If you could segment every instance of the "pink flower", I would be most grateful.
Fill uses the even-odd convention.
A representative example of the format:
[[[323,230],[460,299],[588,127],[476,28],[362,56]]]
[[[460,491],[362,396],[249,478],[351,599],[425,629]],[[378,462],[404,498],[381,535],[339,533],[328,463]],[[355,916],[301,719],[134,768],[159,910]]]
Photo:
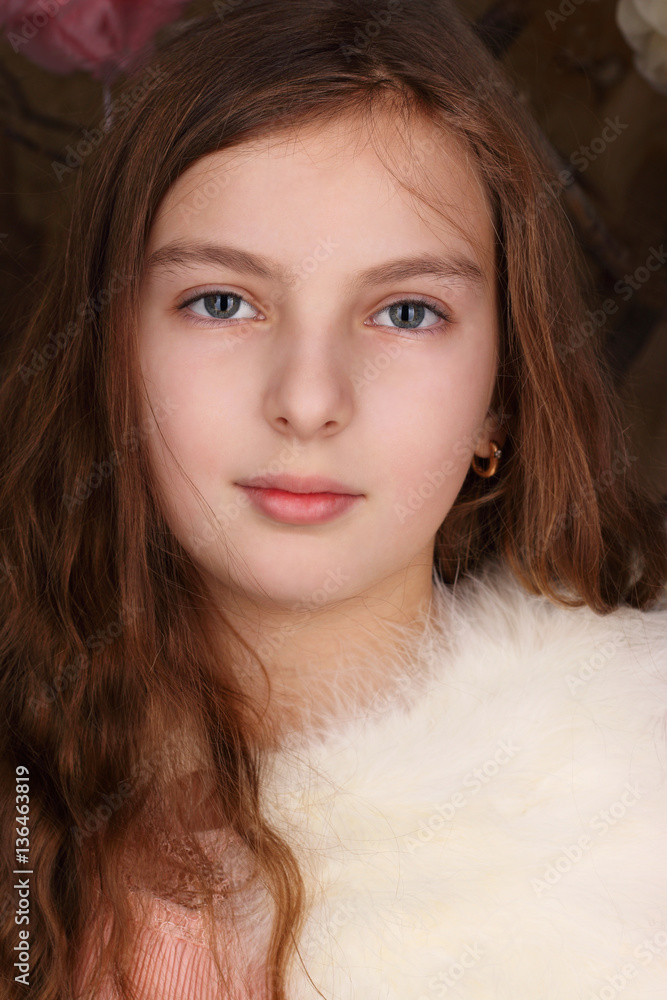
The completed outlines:
[[[13,48],[47,70],[61,74],[83,69],[107,84],[121,72],[130,73],[149,58],[152,50],[151,40],[159,28],[179,17],[189,0],[0,0],[0,25]]]

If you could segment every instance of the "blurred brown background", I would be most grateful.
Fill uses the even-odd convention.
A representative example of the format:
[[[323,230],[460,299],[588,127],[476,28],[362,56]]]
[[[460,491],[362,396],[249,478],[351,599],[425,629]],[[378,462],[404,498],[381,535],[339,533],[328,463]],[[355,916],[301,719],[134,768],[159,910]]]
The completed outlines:
[[[632,51],[616,23],[616,0],[457,0],[500,60],[508,67],[521,97],[531,108],[554,152],[554,177],[565,167],[574,174],[574,185],[555,185],[585,251],[600,294],[619,305],[604,327],[608,354],[619,387],[628,403],[634,448],[660,496],[667,498],[667,260],[653,271],[646,266],[653,250],[667,249],[667,95],[636,72]],[[80,143],[84,129],[98,128],[104,119],[103,86],[85,71],[62,76],[40,68],[2,37],[0,47],[0,330],[3,340],[0,363],[9,364],[9,349],[19,335],[21,311],[27,307],[24,292],[26,280],[38,268],[47,248],[65,239],[69,196],[76,168],[59,175],[52,162],[65,162],[68,145]],[[212,3],[198,0],[188,6],[181,20],[212,9]],[[111,87],[112,100],[123,95],[123,76]]]

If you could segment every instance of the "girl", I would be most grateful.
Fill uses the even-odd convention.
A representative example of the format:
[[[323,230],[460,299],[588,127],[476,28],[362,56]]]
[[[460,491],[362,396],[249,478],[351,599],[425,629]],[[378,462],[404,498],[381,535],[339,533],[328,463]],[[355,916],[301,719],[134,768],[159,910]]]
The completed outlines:
[[[156,57],[162,83],[129,103],[80,172],[66,244],[32,291],[40,293],[17,358],[2,387],[2,524],[3,886],[3,996],[50,998],[332,998],[554,1000],[625,995],[647,1000],[667,986],[667,868],[664,864],[667,677],[667,543],[662,513],[636,466],[598,338],[579,336],[586,315],[581,268],[532,124],[470,27],[446,0],[389,0],[381,10],[363,0],[243,0],[190,23]]]

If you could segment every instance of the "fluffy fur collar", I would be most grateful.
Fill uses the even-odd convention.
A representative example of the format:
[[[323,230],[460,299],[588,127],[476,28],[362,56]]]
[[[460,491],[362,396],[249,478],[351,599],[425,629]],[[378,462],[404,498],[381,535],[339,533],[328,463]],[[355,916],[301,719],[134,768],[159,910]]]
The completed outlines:
[[[503,564],[490,563],[483,573],[449,588],[436,584],[432,619],[420,642],[405,643],[396,654],[397,684],[367,712],[334,723],[317,736],[295,737],[268,758],[264,795],[269,817],[298,853],[309,891],[309,911],[298,945],[308,974],[327,998],[365,1000],[578,1000],[656,1000],[667,995],[667,607],[641,612],[626,607],[602,616],[585,607],[568,610],[527,592]],[[297,960],[288,994],[294,1000],[318,995]]]

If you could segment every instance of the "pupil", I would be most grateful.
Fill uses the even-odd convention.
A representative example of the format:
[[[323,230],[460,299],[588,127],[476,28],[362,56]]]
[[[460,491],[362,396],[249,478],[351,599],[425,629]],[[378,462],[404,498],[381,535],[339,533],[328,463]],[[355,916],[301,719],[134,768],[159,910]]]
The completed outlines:
[[[400,303],[390,307],[391,318],[393,322],[400,326],[409,326],[413,324],[418,326],[423,318],[425,307],[422,305],[414,303]]]
[[[223,313],[234,313],[236,310],[229,304],[231,300],[238,299],[238,296],[228,293],[223,294],[214,294],[203,297],[206,309],[212,314],[216,314],[215,318],[230,318],[229,315],[219,315]],[[219,306],[218,303],[224,304]]]

